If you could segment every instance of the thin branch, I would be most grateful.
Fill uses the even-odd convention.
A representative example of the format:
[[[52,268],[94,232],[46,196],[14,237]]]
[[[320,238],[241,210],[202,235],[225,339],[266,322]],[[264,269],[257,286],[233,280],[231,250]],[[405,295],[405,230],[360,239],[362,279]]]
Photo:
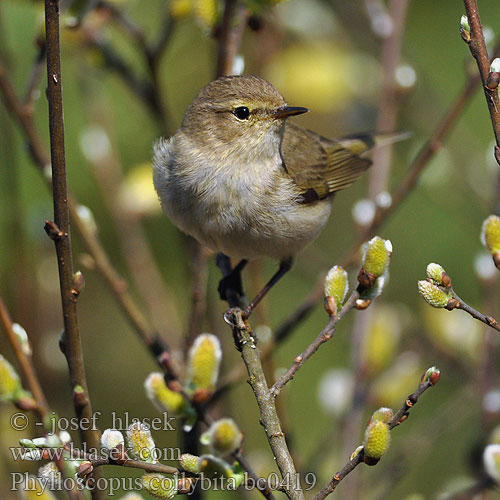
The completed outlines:
[[[39,49],[32,66],[31,75],[25,93],[24,102],[24,106],[32,111],[33,111],[33,104],[38,97],[40,93],[39,87],[44,73],[44,65],[46,53],[46,47],[45,40],[41,39],[37,39],[37,44],[39,45]]]
[[[249,12],[244,3],[237,0],[226,0],[224,14],[218,34],[217,53],[216,77],[233,74],[234,61],[240,47],[246,25],[248,20]]]
[[[227,310],[224,318],[232,327],[236,347],[240,352],[248,372],[249,382],[254,392],[260,411],[260,420],[265,430],[266,435],[282,477],[288,483],[284,489],[285,494],[292,500],[303,500],[304,496],[299,483],[293,484],[297,477],[294,463],[287,446],[285,436],[282,431],[276,409],[274,397],[268,387],[265,377],[259,351],[256,345],[256,339],[248,320],[243,320],[242,311],[238,308]]]
[[[452,290],[452,295],[453,299],[450,300],[446,308],[450,310],[455,309],[460,309],[468,313],[469,315],[496,330],[500,332],[500,325],[496,319],[492,316],[485,315],[478,311],[468,304],[462,299]]]
[[[361,463],[363,463],[364,455],[363,450],[361,450],[352,458],[334,475],[332,479],[314,498],[314,500],[322,500],[331,494],[336,488],[341,481]],[[420,383],[416,391],[407,398],[401,407],[388,424],[390,430],[399,425],[407,419],[410,410],[418,401],[420,397],[428,388],[434,386],[428,381]]]
[[[135,460],[114,461],[112,458],[107,457],[97,459],[89,460],[94,468],[102,466],[110,465],[139,469],[149,472],[155,473],[168,474],[180,474],[183,472],[180,469],[159,463],[152,463]]]
[[[31,359],[23,350],[18,338],[13,329],[13,323],[5,303],[0,294],[0,322],[3,326],[13,350],[28,388],[36,402],[36,407],[34,410],[40,421],[45,424],[47,415],[49,414],[49,408],[42,388]]]
[[[86,40],[87,46],[97,51],[103,58],[105,67],[115,72],[136,96],[138,96],[146,106],[156,120],[163,121],[164,116],[162,103],[158,101],[158,95],[153,85],[149,80],[140,78],[131,70],[130,66],[114,49],[111,45],[89,30],[86,30]]]
[[[107,12],[116,22],[122,29],[142,50],[146,50],[147,45],[146,40],[146,36],[139,26],[138,26],[120,9],[114,4],[104,0],[97,1],[96,9],[100,9]]]
[[[476,0],[464,0],[464,4],[470,27],[470,40],[467,41],[471,54],[476,60],[483,85],[484,92],[490,115],[496,142],[495,155],[496,159],[500,166],[500,117],[498,87],[498,78],[495,84],[491,85],[489,81],[490,69],[490,62],[485,42],[477,4]]]
[[[398,108],[398,89],[395,79],[396,70],[401,60],[401,52],[406,16],[409,0],[391,0],[389,7],[389,15],[391,16],[393,29],[390,35],[384,39],[382,47],[382,56],[381,61],[383,78],[379,111],[376,130],[386,132],[391,132],[395,130]],[[379,193],[387,190],[392,152],[392,147],[388,145],[377,149],[373,152],[373,165],[370,172],[370,198],[375,198]]]
[[[48,224],[53,231],[48,231],[55,243],[58,262],[65,337],[65,354],[67,359],[74,399],[75,411],[79,420],[92,421],[92,410],[87,385],[80,334],[78,325],[77,300],[78,295],[75,291],[71,244],[65,157],[64,130],[59,28],[59,0],[45,0],[45,16],[47,59],[47,93],[49,108],[49,122],[52,168],[52,180],[55,223]],[[99,432],[80,425],[81,438],[92,448],[97,448],[100,443]],[[93,500],[105,499],[104,493],[95,488],[92,493]]]
[[[289,381],[292,380],[296,373],[313,354],[326,342],[332,338],[338,324],[341,320],[356,304],[357,299],[360,297],[360,290],[358,287],[351,295],[337,316],[330,316],[329,322],[316,338],[313,341],[302,353],[295,357],[294,361],[287,371],[277,380],[270,390],[271,394],[275,398]]]

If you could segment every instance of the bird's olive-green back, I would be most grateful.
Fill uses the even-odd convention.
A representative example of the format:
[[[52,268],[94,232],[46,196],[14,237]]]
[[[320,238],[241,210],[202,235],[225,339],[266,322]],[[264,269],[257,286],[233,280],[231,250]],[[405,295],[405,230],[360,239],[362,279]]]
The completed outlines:
[[[331,196],[336,192],[349,186],[372,164],[368,158],[362,158],[358,155],[374,146],[374,139],[371,135],[367,134],[340,139],[335,141],[324,138],[291,122],[287,121],[282,143],[282,155],[285,169],[302,192],[302,202],[308,203]]]

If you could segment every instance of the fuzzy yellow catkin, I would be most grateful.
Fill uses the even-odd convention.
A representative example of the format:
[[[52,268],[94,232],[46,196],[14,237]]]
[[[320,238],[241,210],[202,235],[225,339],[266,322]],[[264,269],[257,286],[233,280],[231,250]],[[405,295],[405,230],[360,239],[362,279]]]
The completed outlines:
[[[146,474],[141,477],[141,482],[144,489],[146,491],[155,498],[162,500],[167,500],[173,498],[177,493],[177,483],[174,479],[168,478],[160,474]]]
[[[159,410],[163,412],[165,411],[172,414],[177,415],[181,414],[186,407],[186,401],[182,394],[171,390],[166,384],[163,374],[158,372],[153,372],[147,378],[144,384],[147,396]]]
[[[201,23],[204,26],[211,28],[215,25],[218,15],[217,0],[194,0],[194,8],[195,14],[197,18]]]
[[[330,296],[334,298],[339,311],[347,294],[349,286],[347,273],[343,267],[336,265],[330,269],[325,279],[325,287],[324,292],[326,297]]]
[[[1,354],[0,356],[0,400],[10,401],[15,399],[16,395],[22,390],[22,387],[20,379],[13,367]]]
[[[377,277],[381,276],[385,271],[388,265],[391,253],[392,253],[392,245],[389,240],[385,240],[376,235],[366,244],[363,259],[363,265],[365,272],[373,275]]]
[[[200,389],[214,389],[217,381],[222,353],[219,340],[215,335],[205,333],[198,336],[189,351],[188,362],[188,373],[189,387],[195,390]]]
[[[171,0],[169,5],[170,13],[174,19],[179,19],[188,16],[192,11],[192,0]]]
[[[451,293],[445,291],[436,285],[425,280],[419,280],[418,283],[418,290],[421,295],[427,303],[433,307],[438,308],[444,308],[447,306],[448,302],[451,297]]]
[[[186,453],[181,455],[179,462],[180,466],[185,470],[189,472],[196,473],[200,472],[199,469],[199,457],[191,454]]]
[[[388,448],[390,444],[390,433],[389,426],[384,422],[380,420],[374,420],[367,428],[365,434],[365,439],[363,444],[365,457],[377,460],[381,458]]]
[[[490,215],[483,223],[482,227],[481,236],[481,240],[482,242],[490,252],[493,256],[494,255],[500,252],[500,217],[494,215]]]
[[[155,456],[155,444],[152,438],[150,430],[148,426],[140,421],[135,421],[127,428],[127,439],[131,454],[139,460],[151,463],[157,463]]]
[[[210,444],[214,452],[223,455],[233,452],[236,449],[240,447],[243,437],[241,432],[232,418],[223,418],[213,423],[208,431],[210,436]]]

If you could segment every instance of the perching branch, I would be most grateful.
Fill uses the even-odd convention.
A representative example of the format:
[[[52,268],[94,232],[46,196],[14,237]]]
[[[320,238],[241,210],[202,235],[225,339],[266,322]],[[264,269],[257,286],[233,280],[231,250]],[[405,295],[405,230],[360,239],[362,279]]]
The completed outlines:
[[[322,500],[331,494],[336,488],[341,481],[361,463],[363,464],[364,454],[362,449],[352,458],[334,475],[332,479],[314,498],[314,500]],[[428,388],[434,385],[428,380],[420,383],[416,391],[407,398],[401,407],[388,424],[390,430],[399,425],[407,419],[411,409],[418,401],[420,397]]]
[[[468,304],[462,299],[452,290],[452,298],[448,303],[447,309],[451,310],[454,309],[460,309],[468,313],[469,315],[496,330],[500,332],[500,325],[494,317],[485,315],[478,311]]]
[[[255,395],[259,407],[261,423],[265,430],[268,441],[283,479],[289,479],[285,482],[293,483],[297,477],[294,463],[289,451],[284,434],[281,428],[273,395],[269,389],[264,373],[259,350],[256,345],[256,339],[248,320],[243,320],[242,311],[238,308],[228,310],[225,314],[225,319],[231,326],[236,347],[240,352],[248,372],[249,382]],[[295,500],[304,500],[304,495],[298,482],[295,484],[287,484],[284,491],[288,498]]]
[[[55,222],[48,225],[48,233],[55,242],[58,264],[61,296],[64,324],[64,349],[70,374],[70,380],[74,398],[75,411],[79,420],[92,419],[92,410],[87,385],[77,314],[77,295],[75,289],[70,231],[65,155],[60,49],[59,28],[59,0],[45,0],[45,14],[47,61],[47,93],[49,108],[49,121],[52,173],[52,180]],[[80,425],[81,438],[92,448],[98,448],[100,443],[99,432]],[[104,493],[95,488],[92,493],[93,500],[105,499]]]

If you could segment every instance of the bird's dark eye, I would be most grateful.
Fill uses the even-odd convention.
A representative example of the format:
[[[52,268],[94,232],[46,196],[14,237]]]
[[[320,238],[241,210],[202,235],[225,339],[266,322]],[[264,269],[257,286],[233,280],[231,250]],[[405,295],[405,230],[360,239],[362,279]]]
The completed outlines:
[[[234,109],[233,113],[237,118],[241,120],[245,120],[249,118],[250,114],[250,109],[244,106],[242,106]]]

